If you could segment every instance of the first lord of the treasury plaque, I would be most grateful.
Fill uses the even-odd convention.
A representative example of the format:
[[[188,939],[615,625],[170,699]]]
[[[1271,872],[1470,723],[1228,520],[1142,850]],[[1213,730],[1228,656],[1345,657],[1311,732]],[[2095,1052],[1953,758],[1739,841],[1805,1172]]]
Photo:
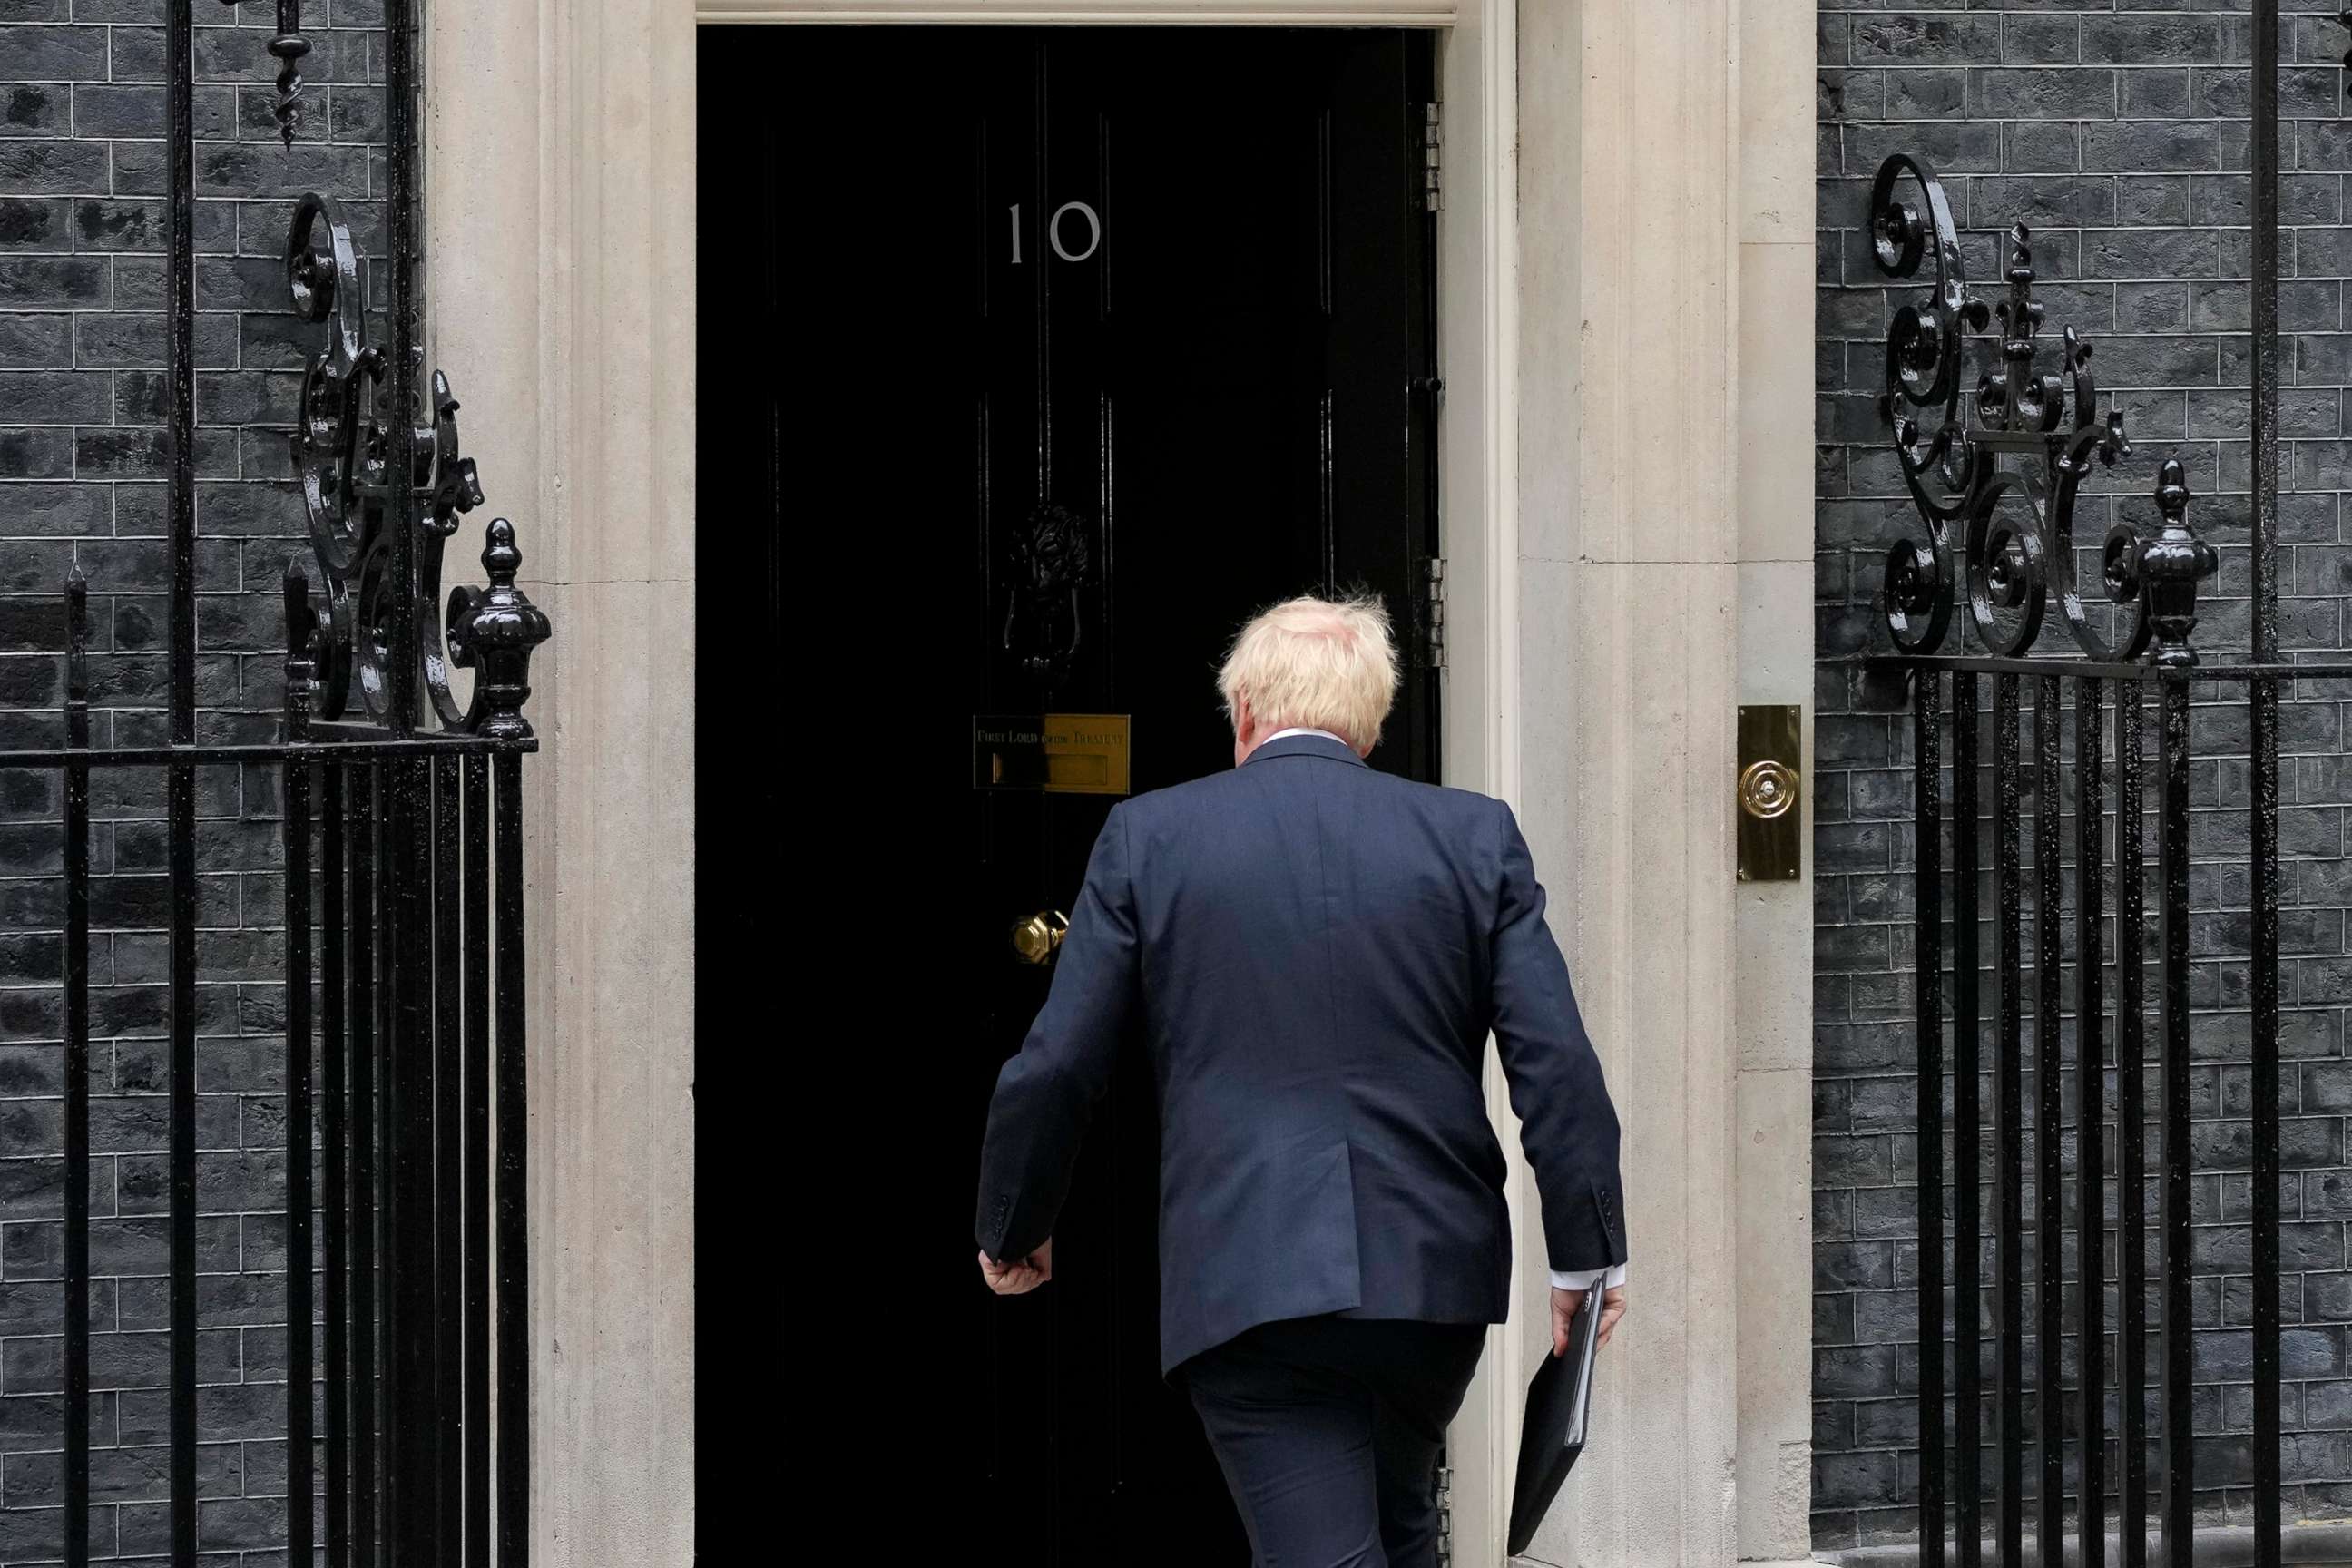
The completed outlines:
[[[1022,715],[976,715],[973,721],[974,787],[1121,795],[1129,793],[1129,715],[1048,713]]]

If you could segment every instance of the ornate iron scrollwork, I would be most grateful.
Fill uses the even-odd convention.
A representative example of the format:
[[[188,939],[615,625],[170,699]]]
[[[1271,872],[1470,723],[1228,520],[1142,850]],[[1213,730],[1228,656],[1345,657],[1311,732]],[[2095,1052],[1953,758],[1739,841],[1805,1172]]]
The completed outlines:
[[[285,251],[288,281],[296,315],[328,331],[306,364],[290,450],[303,498],[324,613],[312,606],[310,574],[289,563],[287,583],[289,731],[299,734],[313,717],[334,721],[356,710],[375,723],[409,728],[425,715],[394,711],[394,661],[412,661],[439,728],[521,740],[531,732],[521,714],[531,650],[551,635],[548,619],[513,584],[520,558],[510,522],[493,521],[482,558],[490,585],[453,591],[446,616],[436,616],[444,543],[483,497],[475,463],[460,452],[456,417],[459,406],[444,374],[433,374],[427,422],[407,442],[415,472],[395,475],[396,419],[415,419],[417,410],[391,408],[394,378],[383,350],[367,343],[364,300],[350,232],[329,198],[312,192],[297,203]],[[279,62],[274,113],[289,149],[302,117],[300,62],[312,48],[300,31],[300,0],[277,0],[277,30],[267,49]],[[478,672],[471,702],[461,707],[449,687],[451,666]],[[403,624],[415,627],[415,647],[393,646]],[[404,582],[398,542],[411,545]],[[408,616],[396,614],[401,595],[411,595]]]
[[[2021,223],[2010,230],[2006,297],[1994,307],[1969,294],[1950,207],[1939,182],[1925,164],[1898,153],[1881,164],[1870,196],[1874,263],[1887,278],[1914,279],[1932,255],[1933,269],[1925,299],[1897,310],[1889,327],[1880,411],[1928,540],[1898,542],[1889,552],[1883,602],[1895,646],[1909,655],[1936,653],[1948,637],[1955,591],[1962,587],[1976,636],[1995,655],[2021,656],[2033,647],[2053,593],[2074,645],[2095,660],[2137,659],[2155,639],[2158,664],[2194,664],[2189,644],[2198,583],[2215,570],[2214,552],[2188,528],[2184,473],[2177,459],[2164,464],[2157,496],[2165,523],[2160,539],[2148,542],[2131,522],[2118,522],[2103,539],[2100,590],[2120,624],[2105,632],[2093,623],[2078,580],[2074,513],[2079,489],[2094,461],[2108,467],[2131,451],[2119,409],[2100,409],[2090,346],[2064,329],[2059,374],[2036,372],[2043,307],[2032,298],[2032,234]],[[1961,402],[1967,340],[1999,316],[1998,370],[1980,376],[1973,394],[1973,424]],[[2022,501],[2027,516],[2003,515],[2003,500]],[[1919,205],[1903,198],[1906,181],[1915,186]]]
[[[415,429],[415,472],[397,477],[391,419],[414,414],[392,408],[385,351],[367,343],[362,297],[350,234],[330,199],[313,193],[298,202],[288,241],[287,271],[294,310],[303,320],[327,327],[325,342],[307,362],[291,447],[325,605],[323,616],[289,617],[289,663],[302,659],[317,717],[335,721],[356,707],[376,723],[415,722],[420,716],[392,713],[393,660],[413,659],[439,727],[520,739],[530,733],[520,713],[531,649],[550,635],[548,620],[512,583],[520,557],[510,522],[493,521],[482,559],[491,585],[454,591],[446,618],[436,616],[444,543],[483,497],[475,463],[459,451],[457,402],[443,374],[432,375],[430,423]],[[395,649],[395,530],[406,530],[414,549],[416,647]],[[461,707],[449,687],[451,665],[478,669],[472,701]]]

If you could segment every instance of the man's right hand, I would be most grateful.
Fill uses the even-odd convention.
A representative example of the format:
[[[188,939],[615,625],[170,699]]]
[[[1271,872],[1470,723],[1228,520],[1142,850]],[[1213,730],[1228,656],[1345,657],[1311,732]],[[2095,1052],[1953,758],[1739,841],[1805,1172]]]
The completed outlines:
[[[993,1293],[1008,1296],[1028,1293],[1052,1279],[1052,1240],[1049,1238],[1025,1258],[1000,1263],[983,1250],[978,1254],[978,1261],[985,1282]]]
[[[1564,1354],[1569,1342],[1570,1329],[1579,1310],[1582,1309],[1589,1292],[1553,1289],[1551,1294],[1554,1356]],[[1626,1310],[1626,1291],[1623,1286],[1604,1289],[1598,1331],[1600,1344],[1605,1347]]]

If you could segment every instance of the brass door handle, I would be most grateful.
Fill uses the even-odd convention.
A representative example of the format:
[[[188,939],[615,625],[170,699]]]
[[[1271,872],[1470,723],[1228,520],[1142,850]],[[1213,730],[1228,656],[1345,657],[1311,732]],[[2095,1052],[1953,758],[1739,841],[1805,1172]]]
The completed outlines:
[[[1012,944],[1020,962],[1039,965],[1049,965],[1054,963],[1068,928],[1068,919],[1058,911],[1048,910],[1019,919],[1012,928]]]

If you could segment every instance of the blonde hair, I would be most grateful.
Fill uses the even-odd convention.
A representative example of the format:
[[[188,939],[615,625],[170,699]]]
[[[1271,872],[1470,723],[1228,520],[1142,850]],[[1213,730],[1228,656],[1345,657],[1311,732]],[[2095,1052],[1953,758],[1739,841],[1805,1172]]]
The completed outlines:
[[[1377,742],[1398,689],[1400,675],[1388,613],[1378,596],[1360,594],[1335,601],[1302,595],[1273,605],[1250,621],[1235,638],[1220,671],[1218,685],[1228,718],[1237,722],[1239,707],[1244,700],[1265,731],[1309,727],[1328,731],[1361,748]]]

